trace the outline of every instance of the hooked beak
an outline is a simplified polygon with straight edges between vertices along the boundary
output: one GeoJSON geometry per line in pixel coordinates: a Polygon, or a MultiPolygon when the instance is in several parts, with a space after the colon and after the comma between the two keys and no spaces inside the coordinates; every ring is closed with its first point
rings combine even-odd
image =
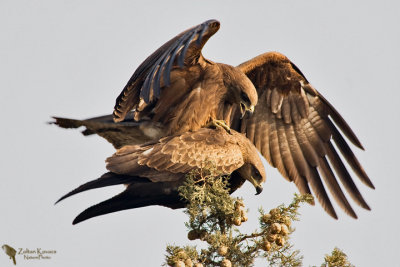
{"type": "Polygon", "coordinates": [[[256,189],[256,194],[254,195],[259,195],[263,190],[264,189],[260,186],[257,186],[256,189]]]}
{"type": "Polygon", "coordinates": [[[252,115],[254,113],[255,107],[256,106],[252,105],[249,107],[244,103],[242,102],[240,103],[241,119],[245,116],[245,115],[247,111],[252,115]]]}
{"type": "Polygon", "coordinates": [[[249,180],[253,185],[256,189],[256,195],[260,194],[263,190],[263,189],[262,185],[257,182],[259,181],[257,181],[251,176],[249,180]]]}

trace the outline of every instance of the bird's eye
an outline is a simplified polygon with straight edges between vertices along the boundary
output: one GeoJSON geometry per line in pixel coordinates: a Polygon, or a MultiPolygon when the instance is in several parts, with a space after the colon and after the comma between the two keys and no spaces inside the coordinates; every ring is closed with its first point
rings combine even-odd
{"type": "Polygon", "coordinates": [[[243,91],[241,94],[241,99],[246,103],[250,103],[250,99],[248,98],[247,93],[246,95],[243,91]]]}

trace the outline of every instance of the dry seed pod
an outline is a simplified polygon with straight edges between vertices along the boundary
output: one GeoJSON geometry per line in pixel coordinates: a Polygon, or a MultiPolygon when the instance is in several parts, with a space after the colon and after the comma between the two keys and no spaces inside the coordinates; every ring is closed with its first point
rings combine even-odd
{"type": "Polygon", "coordinates": [[[269,213],[270,213],[272,217],[277,217],[278,216],[280,212],[279,213],[279,209],[275,208],[273,209],[271,209],[269,213]]]}
{"type": "Polygon", "coordinates": [[[185,260],[185,267],[193,267],[193,263],[191,259],[189,258],[185,260]]]}
{"type": "Polygon", "coordinates": [[[199,232],[195,230],[192,230],[188,232],[188,239],[191,240],[195,240],[199,238],[200,237],[199,232]]]}
{"type": "Polygon", "coordinates": [[[228,251],[228,247],[223,245],[219,247],[217,252],[218,252],[219,255],[224,256],[226,255],[228,251]]]}
{"type": "Polygon", "coordinates": [[[291,225],[291,219],[288,217],[286,216],[282,218],[282,223],[283,223],[288,227],[292,226],[291,225]]]}
{"type": "Polygon", "coordinates": [[[186,259],[187,257],[187,255],[185,251],[184,250],[180,250],[177,254],[177,258],[178,257],[181,259],[186,259]]]}
{"type": "Polygon", "coordinates": [[[282,236],[278,236],[276,240],[275,239],[275,243],[279,246],[283,246],[285,244],[285,240],[282,236]]]}
{"type": "Polygon", "coordinates": [[[265,214],[262,216],[262,220],[264,223],[268,223],[268,222],[271,218],[272,217],[271,214],[265,214]]]}
{"type": "Polygon", "coordinates": [[[231,267],[232,265],[231,261],[227,259],[226,259],[222,260],[222,261],[220,266],[223,267],[231,267]]]}
{"type": "Polygon", "coordinates": [[[277,234],[281,232],[281,225],[278,223],[273,223],[270,228],[270,232],[273,234],[277,234]]]}
{"type": "Polygon", "coordinates": [[[268,234],[267,237],[266,237],[269,242],[274,242],[278,237],[278,235],[276,234],[268,234]]]}
{"type": "Polygon", "coordinates": [[[241,210],[241,220],[242,222],[246,222],[248,220],[247,213],[245,210],[241,210]]]}
{"type": "Polygon", "coordinates": [[[262,249],[265,251],[270,251],[271,247],[271,243],[266,240],[265,239],[262,245],[262,249]]]}
{"type": "Polygon", "coordinates": [[[244,207],[244,204],[242,200],[237,200],[234,205],[235,205],[236,210],[237,209],[240,209],[240,207],[244,207]]]}
{"type": "Polygon", "coordinates": [[[281,226],[281,231],[280,233],[285,236],[287,236],[289,234],[289,230],[287,226],[287,225],[282,223],[281,226]]]}
{"type": "Polygon", "coordinates": [[[185,267],[185,263],[184,262],[179,260],[180,261],[175,262],[174,267],[185,267]]]}
{"type": "Polygon", "coordinates": [[[242,221],[241,218],[242,217],[235,217],[232,222],[234,225],[239,226],[240,226],[242,221]]]}

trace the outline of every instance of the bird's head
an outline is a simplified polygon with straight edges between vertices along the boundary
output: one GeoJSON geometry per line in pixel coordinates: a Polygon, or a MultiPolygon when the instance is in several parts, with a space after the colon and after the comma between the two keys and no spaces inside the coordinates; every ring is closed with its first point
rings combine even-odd
{"type": "Polygon", "coordinates": [[[255,188],[257,192],[256,194],[260,194],[263,188],[262,185],[266,180],[266,175],[265,168],[261,160],[259,153],[257,149],[246,136],[238,132],[234,132],[237,138],[237,140],[243,155],[244,164],[237,170],[242,177],[242,178],[247,180],[252,183],[255,188]]]}
{"type": "Polygon", "coordinates": [[[223,69],[224,84],[227,89],[227,100],[232,104],[237,104],[240,108],[242,119],[247,111],[252,114],[258,101],[258,95],[256,89],[253,84],[247,76],[241,71],[237,68],[232,66],[221,64],[223,69]]]}
{"type": "Polygon", "coordinates": [[[252,183],[256,190],[256,195],[260,194],[261,193],[263,189],[262,185],[266,178],[264,166],[257,166],[251,163],[245,163],[242,167],[238,169],[239,174],[245,179],[250,182],[252,183]]]}

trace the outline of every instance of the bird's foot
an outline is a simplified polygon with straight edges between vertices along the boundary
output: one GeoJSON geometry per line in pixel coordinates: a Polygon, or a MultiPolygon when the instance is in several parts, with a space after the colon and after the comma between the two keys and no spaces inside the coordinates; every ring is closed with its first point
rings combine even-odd
{"type": "Polygon", "coordinates": [[[224,120],[211,120],[207,125],[207,127],[216,127],[214,128],[220,127],[224,129],[229,133],[231,133],[231,129],[230,128],[226,123],[224,120]]]}

